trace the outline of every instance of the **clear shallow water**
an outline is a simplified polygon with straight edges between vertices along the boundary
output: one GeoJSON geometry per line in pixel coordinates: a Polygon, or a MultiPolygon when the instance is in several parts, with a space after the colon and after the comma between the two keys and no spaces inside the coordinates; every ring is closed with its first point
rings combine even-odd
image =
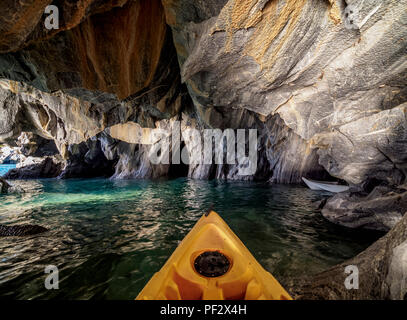
{"type": "Polygon", "coordinates": [[[0,164],[0,177],[7,173],[10,170],[15,168],[16,166],[15,164],[11,164],[3,165],[5,164],[0,164]]]}
{"type": "Polygon", "coordinates": [[[20,238],[14,237],[0,238],[0,298],[35,299],[63,298],[68,299],[134,299],[153,274],[158,271],[179,243],[203,213],[213,204],[214,208],[226,221],[264,267],[283,283],[296,276],[313,274],[353,256],[363,250],[377,238],[377,234],[348,230],[333,225],[326,221],[314,209],[313,202],[322,198],[323,194],[302,187],[274,186],[256,183],[227,183],[215,181],[196,181],[185,179],[165,181],[113,181],[101,179],[88,180],[46,180],[13,182],[24,188],[28,192],[17,195],[0,195],[0,224],[39,224],[51,230],[41,235],[20,238]],[[59,290],[45,290],[44,285],[45,275],[44,270],[47,265],[57,265],[60,272],[59,290]]]}

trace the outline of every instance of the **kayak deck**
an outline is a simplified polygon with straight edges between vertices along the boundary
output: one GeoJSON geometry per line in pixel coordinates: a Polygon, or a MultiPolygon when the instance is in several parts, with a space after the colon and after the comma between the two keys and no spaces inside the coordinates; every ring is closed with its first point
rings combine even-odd
{"type": "Polygon", "coordinates": [[[240,240],[220,217],[212,211],[201,218],[180,244],[159,272],[154,275],[136,298],[138,300],[255,300],[259,299],[266,300],[293,300],[272,275],[263,269],[240,240]]]}

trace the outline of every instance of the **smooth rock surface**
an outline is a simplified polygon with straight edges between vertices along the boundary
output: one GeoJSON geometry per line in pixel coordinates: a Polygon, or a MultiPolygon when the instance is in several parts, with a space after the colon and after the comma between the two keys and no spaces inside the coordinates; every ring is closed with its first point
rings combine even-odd
{"type": "Polygon", "coordinates": [[[394,189],[384,186],[377,186],[368,196],[357,193],[353,193],[349,192],[339,193],[328,200],[322,210],[322,214],[325,218],[334,223],[351,228],[363,228],[384,231],[388,231],[400,221],[407,207],[407,191],[406,187],[394,189]]]}
{"type": "Polygon", "coordinates": [[[332,300],[336,299],[349,300],[393,299],[402,300],[407,298],[407,288],[406,284],[407,268],[406,260],[407,222],[407,213],[403,218],[393,229],[367,249],[355,257],[315,276],[308,279],[300,279],[293,281],[290,290],[296,299],[325,299],[332,300]],[[359,289],[354,289],[348,290],[345,286],[345,279],[350,275],[345,273],[345,267],[350,265],[357,266],[359,271],[359,289]]]}
{"type": "MultiPolygon", "coordinates": [[[[167,12],[167,22],[171,25],[181,66],[181,73],[196,107],[205,123],[216,124],[217,118],[212,110],[215,106],[225,114],[241,109],[251,110],[263,116],[267,116],[278,113],[286,125],[307,142],[310,148],[317,148],[321,158],[320,162],[331,175],[355,184],[361,183],[370,176],[379,172],[382,178],[398,183],[404,179],[404,174],[397,158],[393,158],[392,147],[384,148],[376,141],[386,141],[386,137],[394,137],[394,141],[402,141],[405,120],[397,110],[388,110],[400,106],[406,99],[406,27],[407,15],[404,9],[407,4],[406,0],[364,1],[256,1],[243,1],[229,0],[218,13],[219,7],[206,19],[193,19],[185,13],[185,8],[173,1],[163,1],[167,12]],[[382,123],[375,128],[375,121],[383,118],[382,123]],[[399,122],[399,128],[392,128],[399,122]]],[[[202,6],[199,2],[193,8],[198,12],[203,12],[202,6]]],[[[398,156],[406,156],[403,150],[398,156]]]]}
{"type": "MultiPolygon", "coordinates": [[[[302,176],[322,180],[335,178],[344,180],[358,191],[374,179],[393,187],[404,183],[406,178],[406,100],[407,0],[362,1],[322,0],[223,0],[219,1],[155,0],[122,1],[81,1],[59,4],[63,16],[60,29],[53,31],[44,30],[42,13],[49,1],[0,4],[4,14],[0,21],[0,109],[0,141],[13,146],[22,131],[54,143],[64,161],[64,177],[94,176],[104,172],[118,178],[152,178],[185,175],[197,179],[258,180],[280,183],[299,183],[302,176]],[[246,177],[237,175],[242,164],[191,164],[187,167],[168,164],[152,165],[148,155],[155,146],[135,137],[134,127],[148,131],[155,128],[167,127],[172,118],[182,122],[183,130],[196,129],[202,134],[205,129],[257,129],[258,139],[256,171],[246,177]]],[[[203,154],[187,137],[180,147],[185,147],[190,159],[203,154]]],[[[387,209],[388,215],[375,228],[390,228],[398,215],[387,209]]],[[[28,154],[35,153],[30,141],[23,149],[28,154]]],[[[44,156],[45,148],[37,148],[40,156],[44,156]]],[[[365,225],[355,221],[349,225],[365,225]]]]}

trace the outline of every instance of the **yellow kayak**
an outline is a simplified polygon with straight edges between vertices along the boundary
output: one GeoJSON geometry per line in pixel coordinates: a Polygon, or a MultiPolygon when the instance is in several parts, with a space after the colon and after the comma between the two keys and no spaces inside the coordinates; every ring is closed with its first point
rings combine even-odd
{"type": "Polygon", "coordinates": [[[264,270],[240,240],[217,213],[211,211],[201,218],[183,240],[159,272],[154,275],[135,299],[140,300],[293,300],[290,296],[273,276],[268,272],[264,270]]]}

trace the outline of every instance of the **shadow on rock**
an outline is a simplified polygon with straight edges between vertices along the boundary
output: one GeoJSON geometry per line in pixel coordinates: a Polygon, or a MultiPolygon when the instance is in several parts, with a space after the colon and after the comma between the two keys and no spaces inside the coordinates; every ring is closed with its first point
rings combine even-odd
{"type": "Polygon", "coordinates": [[[322,207],[322,215],[330,222],[350,228],[360,228],[387,232],[397,224],[402,218],[407,208],[407,185],[397,187],[377,186],[368,194],[347,192],[339,193],[327,200],[326,204],[322,207]]]}
{"type": "Polygon", "coordinates": [[[400,222],[389,232],[364,251],[355,257],[314,276],[304,279],[294,279],[287,289],[291,292],[294,298],[299,299],[312,300],[316,299],[341,300],[368,300],[383,299],[402,300],[407,298],[407,214],[404,215],[400,222]],[[358,283],[359,289],[347,289],[345,285],[345,279],[349,276],[345,272],[346,266],[356,266],[359,274],[358,283]]]}

